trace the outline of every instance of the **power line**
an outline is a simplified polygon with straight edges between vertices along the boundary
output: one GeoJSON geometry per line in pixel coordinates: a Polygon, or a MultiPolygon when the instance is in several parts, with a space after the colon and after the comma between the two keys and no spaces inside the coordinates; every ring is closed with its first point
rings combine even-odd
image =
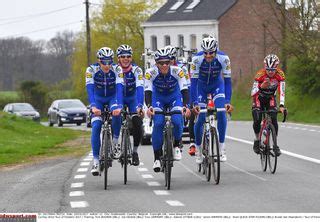
{"type": "Polygon", "coordinates": [[[35,30],[28,32],[17,34],[6,36],[1,36],[1,38],[5,38],[12,37],[21,36],[29,34],[31,34],[44,31],[57,28],[59,27],[68,26],[66,25],[76,24],[84,21],[81,20],[79,21],[77,21],[63,24],[59,25],[46,28],[42,29],[35,30]]]}
{"type": "Polygon", "coordinates": [[[6,18],[0,18],[0,21],[14,20],[21,19],[28,19],[29,17],[33,18],[36,17],[50,14],[65,10],[79,6],[82,6],[79,4],[75,4],[77,5],[72,5],[67,7],[54,10],[46,12],[39,13],[35,14],[28,15],[16,17],[6,18]]]}

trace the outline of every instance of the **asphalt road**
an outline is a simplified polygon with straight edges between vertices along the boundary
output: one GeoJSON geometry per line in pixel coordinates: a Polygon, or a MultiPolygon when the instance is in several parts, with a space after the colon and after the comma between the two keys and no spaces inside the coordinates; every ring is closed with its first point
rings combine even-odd
{"type": "MultiPolygon", "coordinates": [[[[211,182],[207,182],[202,174],[198,173],[194,158],[187,154],[188,143],[184,145],[183,159],[179,162],[175,162],[172,175],[172,186],[170,192],[164,188],[164,174],[152,172],[153,154],[151,146],[141,146],[139,150],[140,158],[142,163],[139,167],[129,166],[127,186],[123,184],[123,170],[118,162],[114,161],[110,173],[108,190],[103,190],[103,177],[93,177],[90,172],[93,157],[90,153],[80,159],[59,159],[11,170],[0,170],[0,212],[50,212],[54,213],[79,212],[185,212],[212,213],[320,213],[320,156],[319,145],[320,127],[316,126],[287,123],[280,124],[279,131],[279,145],[283,153],[279,159],[277,173],[261,172],[259,156],[252,151],[252,143],[253,135],[251,122],[240,122],[232,121],[228,123],[226,146],[228,161],[222,164],[220,185],[215,185],[211,182]]],[[[87,129],[82,126],[75,129],[87,129]]]]}

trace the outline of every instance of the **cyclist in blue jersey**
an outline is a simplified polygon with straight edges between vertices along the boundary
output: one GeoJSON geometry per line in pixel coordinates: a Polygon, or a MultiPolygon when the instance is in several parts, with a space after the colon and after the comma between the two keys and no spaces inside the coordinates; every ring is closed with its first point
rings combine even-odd
{"type": "Polygon", "coordinates": [[[191,99],[193,106],[193,111],[199,116],[194,128],[195,133],[196,151],[196,163],[202,163],[201,143],[203,130],[203,126],[205,119],[205,113],[199,114],[200,109],[204,109],[207,101],[207,95],[211,94],[217,110],[217,126],[219,134],[220,152],[221,156],[220,160],[224,162],[227,160],[225,145],[225,137],[227,121],[226,116],[226,111],[230,112],[234,109],[230,103],[232,93],[231,78],[231,69],[229,57],[223,52],[218,50],[218,42],[214,37],[210,36],[203,39],[201,44],[202,52],[192,58],[191,73],[191,99]]]}
{"type": "Polygon", "coordinates": [[[124,75],[124,93],[123,104],[129,108],[129,112],[136,112],[141,116],[134,115],[132,118],[132,132],[134,140],[134,145],[133,149],[132,158],[133,165],[138,166],[139,162],[138,148],[140,144],[142,133],[142,121],[141,117],[143,117],[143,112],[144,88],[143,72],[141,68],[135,64],[132,63],[132,48],[128,45],[125,44],[118,47],[117,51],[117,55],[119,64],[122,68],[124,75]]]}
{"type": "Polygon", "coordinates": [[[165,117],[159,114],[155,114],[155,111],[162,111],[166,108],[168,108],[172,111],[180,110],[182,114],[173,114],[171,119],[174,127],[173,129],[174,143],[173,157],[176,161],[181,159],[180,141],[182,137],[183,123],[182,113],[185,113],[186,117],[190,115],[190,110],[187,108],[189,97],[185,75],[181,68],[174,66],[170,66],[170,57],[168,51],[164,48],[156,50],[155,57],[156,65],[145,72],[145,101],[148,108],[147,113],[148,117],[153,116],[154,123],[152,135],[152,144],[154,152],[154,163],[153,168],[155,172],[159,172],[161,167],[160,160],[162,144],[163,144],[163,130],[165,122],[165,117]]]}
{"type": "Polygon", "coordinates": [[[114,146],[112,151],[114,158],[119,158],[120,154],[118,143],[118,138],[120,133],[121,121],[120,113],[122,108],[123,100],[123,74],[122,69],[120,66],[113,63],[113,58],[114,54],[113,50],[107,47],[103,47],[98,50],[97,55],[97,63],[91,64],[86,71],[86,87],[89,101],[93,115],[91,120],[92,126],[91,142],[94,160],[91,172],[94,176],[99,175],[99,154],[101,142],[100,139],[100,134],[102,125],[101,112],[103,109],[104,105],[107,105],[112,112],[112,116],[113,142],[114,146]]]}

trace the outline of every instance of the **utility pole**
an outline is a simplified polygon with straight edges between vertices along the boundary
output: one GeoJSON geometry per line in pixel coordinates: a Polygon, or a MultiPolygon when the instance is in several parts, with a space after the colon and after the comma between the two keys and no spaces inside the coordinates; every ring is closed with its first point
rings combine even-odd
{"type": "Polygon", "coordinates": [[[281,54],[282,60],[282,68],[285,73],[287,69],[287,52],[286,48],[287,34],[287,20],[286,15],[287,17],[286,4],[286,0],[281,0],[281,4],[282,18],[281,30],[282,40],[281,54]]]}
{"type": "Polygon", "coordinates": [[[85,1],[86,9],[86,32],[87,40],[86,38],[87,42],[87,62],[89,66],[91,63],[91,58],[90,60],[91,54],[91,43],[90,30],[89,13],[89,0],[87,0],[85,1]]]}

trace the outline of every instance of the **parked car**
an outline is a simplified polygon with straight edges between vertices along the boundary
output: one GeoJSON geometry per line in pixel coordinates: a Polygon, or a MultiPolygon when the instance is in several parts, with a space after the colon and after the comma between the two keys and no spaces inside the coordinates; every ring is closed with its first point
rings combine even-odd
{"type": "Polygon", "coordinates": [[[40,122],[40,116],[39,112],[35,110],[35,109],[31,104],[27,103],[9,103],[4,107],[3,111],[9,113],[15,114],[15,115],[31,119],[35,121],[40,122]]]}
{"type": "Polygon", "coordinates": [[[48,110],[48,118],[49,126],[53,126],[54,124],[58,124],[59,127],[63,126],[63,124],[70,123],[74,123],[78,125],[78,126],[86,122],[87,110],[86,106],[78,99],[63,99],[59,100],[55,100],[51,105],[48,110]]]}

